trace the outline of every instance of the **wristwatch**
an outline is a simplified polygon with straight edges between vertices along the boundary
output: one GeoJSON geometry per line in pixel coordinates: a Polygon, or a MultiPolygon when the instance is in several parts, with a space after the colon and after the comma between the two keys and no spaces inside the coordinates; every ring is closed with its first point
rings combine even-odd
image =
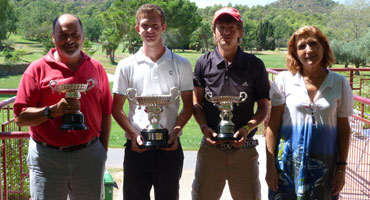
{"type": "Polygon", "coordinates": [[[46,106],[44,110],[43,109],[43,114],[47,117],[49,118],[47,119],[54,119],[51,114],[51,110],[50,110],[49,106],[46,106]]]}

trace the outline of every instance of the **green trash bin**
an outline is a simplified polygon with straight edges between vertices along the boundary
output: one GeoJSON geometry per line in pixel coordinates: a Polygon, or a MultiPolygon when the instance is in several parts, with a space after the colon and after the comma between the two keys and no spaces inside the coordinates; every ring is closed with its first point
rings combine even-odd
{"type": "Polygon", "coordinates": [[[105,191],[104,198],[102,199],[107,200],[113,200],[113,187],[118,188],[117,184],[116,183],[113,179],[111,175],[108,170],[105,170],[104,177],[104,186],[105,188],[104,193],[105,191]]]}

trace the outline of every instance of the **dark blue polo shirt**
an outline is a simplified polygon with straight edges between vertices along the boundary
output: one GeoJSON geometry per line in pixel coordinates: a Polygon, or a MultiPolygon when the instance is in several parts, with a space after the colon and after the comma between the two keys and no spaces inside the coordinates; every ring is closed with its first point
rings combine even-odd
{"type": "MultiPolygon", "coordinates": [[[[238,46],[238,51],[233,63],[227,67],[224,58],[219,54],[217,47],[213,52],[209,52],[202,56],[198,59],[195,67],[193,80],[194,82],[194,86],[204,88],[206,92],[212,92],[213,96],[238,96],[242,91],[246,92],[248,96],[247,100],[238,106],[234,104],[233,116],[232,120],[235,124],[235,131],[247,124],[247,123],[254,115],[254,105],[257,100],[269,98],[269,92],[270,86],[267,73],[264,64],[260,59],[253,55],[245,52],[238,46]]],[[[221,120],[219,116],[220,112],[218,108],[204,98],[202,104],[204,108],[208,127],[216,131],[219,129],[219,124],[221,120]]],[[[255,133],[257,129],[256,129],[247,136],[252,137],[255,133]]]]}

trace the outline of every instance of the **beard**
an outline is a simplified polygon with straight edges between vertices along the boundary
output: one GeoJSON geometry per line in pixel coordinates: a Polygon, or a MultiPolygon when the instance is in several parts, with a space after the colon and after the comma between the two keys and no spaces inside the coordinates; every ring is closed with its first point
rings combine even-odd
{"type": "Polygon", "coordinates": [[[78,44],[74,44],[72,45],[63,45],[61,49],[62,52],[65,57],[69,57],[70,58],[78,56],[80,54],[81,48],[78,44]]]}

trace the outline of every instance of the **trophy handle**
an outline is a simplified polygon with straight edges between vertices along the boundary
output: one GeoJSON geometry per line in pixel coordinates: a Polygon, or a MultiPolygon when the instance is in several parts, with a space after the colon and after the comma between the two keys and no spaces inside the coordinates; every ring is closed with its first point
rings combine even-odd
{"type": "Polygon", "coordinates": [[[180,97],[181,93],[181,91],[177,88],[171,88],[170,92],[171,96],[171,97],[176,96],[173,98],[172,97],[170,101],[169,104],[170,104],[174,102],[180,97]]]}
{"type": "Polygon", "coordinates": [[[214,107],[216,103],[212,100],[213,95],[212,94],[211,92],[206,92],[205,96],[206,100],[207,100],[212,103],[213,103],[214,107]]]}
{"type": "Polygon", "coordinates": [[[49,82],[49,86],[54,90],[60,94],[61,94],[61,91],[59,90],[55,87],[52,85],[58,85],[56,80],[52,80],[49,82]]]}
{"type": "Polygon", "coordinates": [[[237,105],[238,107],[240,102],[241,103],[244,102],[247,98],[248,96],[246,92],[240,92],[239,100],[240,101],[236,103],[237,105]]]}
{"type": "Polygon", "coordinates": [[[137,103],[135,96],[136,98],[136,93],[137,93],[136,89],[132,88],[128,88],[126,91],[126,96],[130,102],[135,103],[133,104],[139,105],[138,101],[137,103]]]}
{"type": "Polygon", "coordinates": [[[87,88],[84,92],[86,93],[86,91],[88,91],[94,87],[95,85],[95,81],[93,79],[89,79],[88,81],[87,79],[87,85],[90,85],[89,83],[91,82],[91,86],[87,88]]]}
{"type": "Polygon", "coordinates": [[[244,102],[247,98],[248,96],[246,92],[240,92],[240,99],[239,103],[244,102]]]}

